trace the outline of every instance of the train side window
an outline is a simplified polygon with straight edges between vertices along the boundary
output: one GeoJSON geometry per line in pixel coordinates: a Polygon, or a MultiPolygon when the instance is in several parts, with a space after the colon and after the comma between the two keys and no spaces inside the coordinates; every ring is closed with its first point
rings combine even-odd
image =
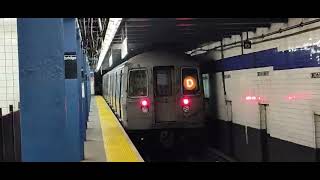
{"type": "Polygon", "coordinates": [[[199,85],[198,70],[195,68],[182,68],[182,84],[183,94],[186,95],[193,95],[198,94],[200,90],[199,85]]]}
{"type": "Polygon", "coordinates": [[[128,96],[131,97],[147,96],[147,71],[144,69],[139,69],[137,70],[130,70],[129,73],[129,82],[128,86],[129,86],[128,96]]]}

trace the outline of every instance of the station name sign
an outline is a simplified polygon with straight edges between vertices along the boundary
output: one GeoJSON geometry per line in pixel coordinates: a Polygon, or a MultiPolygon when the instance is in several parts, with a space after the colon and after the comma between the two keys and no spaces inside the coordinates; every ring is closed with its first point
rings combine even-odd
{"type": "Polygon", "coordinates": [[[225,74],[227,75],[224,75],[225,80],[226,79],[231,78],[231,75],[229,74],[225,74]]]}
{"type": "Polygon", "coordinates": [[[311,78],[320,78],[320,72],[313,72],[315,73],[311,73],[311,78]]]}
{"type": "Polygon", "coordinates": [[[251,41],[247,40],[246,40],[244,41],[243,42],[243,48],[246,49],[251,49],[251,43],[252,45],[251,41]]]}
{"type": "Polygon", "coordinates": [[[257,76],[269,76],[269,71],[264,71],[262,72],[257,72],[257,76]]]}

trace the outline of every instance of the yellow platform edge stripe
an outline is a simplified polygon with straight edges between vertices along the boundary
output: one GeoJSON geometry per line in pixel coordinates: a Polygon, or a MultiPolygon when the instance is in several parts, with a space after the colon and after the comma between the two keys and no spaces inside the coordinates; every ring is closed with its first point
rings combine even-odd
{"type": "Polygon", "coordinates": [[[96,96],[96,101],[98,109],[99,115],[100,124],[102,131],[104,146],[107,162],[144,162],[144,161],[135,147],[126,133],[118,120],[102,96],[96,96]]]}

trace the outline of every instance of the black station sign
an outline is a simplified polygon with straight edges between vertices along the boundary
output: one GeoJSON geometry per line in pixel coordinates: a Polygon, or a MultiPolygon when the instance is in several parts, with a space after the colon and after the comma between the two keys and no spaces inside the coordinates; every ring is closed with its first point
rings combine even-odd
{"type": "Polygon", "coordinates": [[[74,52],[67,52],[64,54],[65,70],[65,79],[77,79],[77,62],[76,53],[74,52]]]}
{"type": "Polygon", "coordinates": [[[251,41],[247,40],[246,40],[244,41],[243,42],[243,48],[246,49],[251,49],[251,41]]]}
{"type": "Polygon", "coordinates": [[[315,73],[311,73],[311,78],[320,78],[320,72],[313,72],[315,73]]]}

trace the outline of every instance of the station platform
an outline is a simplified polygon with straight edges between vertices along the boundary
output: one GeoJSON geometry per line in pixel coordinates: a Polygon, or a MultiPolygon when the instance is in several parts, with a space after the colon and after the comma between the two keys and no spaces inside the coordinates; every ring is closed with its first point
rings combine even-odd
{"type": "Polygon", "coordinates": [[[107,104],[103,97],[99,96],[92,96],[91,105],[91,110],[89,116],[88,126],[87,131],[87,139],[85,142],[85,160],[81,162],[143,162],[143,160],[139,153],[114,114],[110,108],[107,104]]]}

